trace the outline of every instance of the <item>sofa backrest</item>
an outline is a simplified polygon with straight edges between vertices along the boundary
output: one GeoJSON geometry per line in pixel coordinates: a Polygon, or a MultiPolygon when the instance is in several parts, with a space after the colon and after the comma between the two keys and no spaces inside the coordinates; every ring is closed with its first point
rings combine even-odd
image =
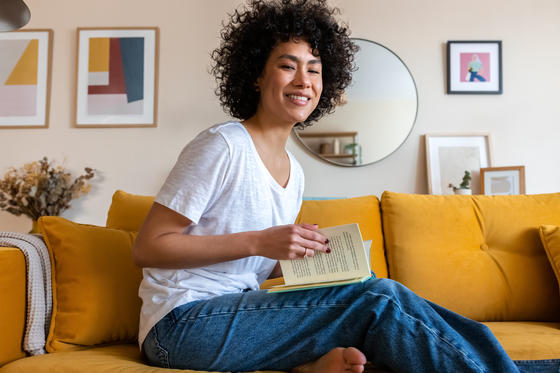
{"type": "Polygon", "coordinates": [[[384,249],[379,200],[376,196],[369,195],[360,197],[340,199],[318,200],[304,200],[298,216],[295,223],[305,223],[318,224],[320,228],[353,223],[358,223],[364,241],[372,241],[370,249],[370,267],[375,273],[377,277],[387,277],[388,275],[384,249]]]}
{"type": "Polygon", "coordinates": [[[131,194],[118,189],[113,195],[111,205],[109,209],[106,224],[106,228],[120,229],[130,231],[139,231],[139,230],[149,211],[155,198],[154,196],[147,196],[131,194]]]}
{"type": "Polygon", "coordinates": [[[549,321],[560,319],[560,300],[558,284],[539,237],[539,226],[545,224],[560,225],[560,194],[501,196],[450,196],[416,195],[385,192],[381,200],[383,227],[390,276],[425,298],[461,314],[479,321],[514,321],[518,320],[549,321]]]}
{"type": "MultiPolygon", "coordinates": [[[[317,224],[321,227],[353,223],[358,222],[364,241],[372,240],[370,252],[371,267],[378,277],[387,277],[387,267],[384,250],[379,201],[376,196],[366,196],[361,197],[342,199],[316,200],[303,201],[302,207],[295,223],[306,223],[317,224]]],[[[111,207],[109,208],[106,227],[138,232],[154,200],[154,196],[143,196],[131,194],[118,190],[113,195],[111,207]]]]}

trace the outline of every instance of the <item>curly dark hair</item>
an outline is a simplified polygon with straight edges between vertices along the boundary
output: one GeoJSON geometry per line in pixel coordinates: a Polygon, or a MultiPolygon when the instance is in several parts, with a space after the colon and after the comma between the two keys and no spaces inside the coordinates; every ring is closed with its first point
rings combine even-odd
{"type": "Polygon", "coordinates": [[[354,68],[354,54],[359,48],[349,39],[350,32],[346,26],[338,23],[334,16],[340,13],[339,8],[329,8],[325,0],[249,0],[248,7],[235,10],[230,16],[229,23],[224,23],[221,35],[222,41],[220,46],[212,52],[213,66],[211,71],[214,75],[218,84],[216,92],[224,109],[234,117],[244,120],[253,116],[256,112],[261,94],[255,89],[255,84],[262,71],[271,52],[278,42],[286,42],[293,38],[302,39],[309,43],[315,55],[320,56],[322,63],[323,90],[318,105],[301,126],[306,126],[319,119],[324,115],[332,112],[341,101],[342,94],[351,81],[354,68]]]}

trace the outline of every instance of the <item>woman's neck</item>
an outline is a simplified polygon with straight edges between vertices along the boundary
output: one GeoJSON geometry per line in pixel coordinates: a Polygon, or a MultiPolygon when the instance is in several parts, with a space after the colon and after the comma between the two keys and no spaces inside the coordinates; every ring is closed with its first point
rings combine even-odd
{"type": "Polygon", "coordinates": [[[248,131],[257,147],[264,148],[277,154],[284,154],[284,152],[289,135],[293,127],[293,124],[275,124],[274,122],[262,120],[258,115],[256,115],[242,122],[242,123],[248,131]]]}
{"type": "Polygon", "coordinates": [[[290,162],[289,157],[285,149],[288,137],[291,130],[290,126],[275,126],[270,124],[270,122],[264,123],[260,121],[255,116],[241,123],[245,126],[251,137],[260,158],[272,177],[274,178],[279,185],[285,188],[287,186],[290,176],[290,162]]]}

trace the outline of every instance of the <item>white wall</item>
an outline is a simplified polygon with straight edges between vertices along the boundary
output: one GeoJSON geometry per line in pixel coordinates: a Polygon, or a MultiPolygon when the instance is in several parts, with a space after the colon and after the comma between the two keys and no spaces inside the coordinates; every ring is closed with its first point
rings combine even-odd
{"type": "MultiPolygon", "coordinates": [[[[19,166],[43,156],[62,161],[77,175],[86,165],[100,170],[90,194],[73,202],[73,207],[62,216],[80,222],[104,225],[112,193],[117,188],[140,194],[155,194],[172,165],[180,149],[202,129],[226,118],[213,94],[214,82],[208,73],[210,51],[217,46],[221,20],[241,1],[237,0],[95,0],[26,0],[32,11],[32,19],[27,28],[53,28],[54,46],[50,125],[49,129],[0,130],[0,174],[10,166],[19,166]],[[74,118],[76,27],[160,26],[159,116],[157,128],[131,129],[77,129],[71,127],[74,118]]],[[[408,140],[398,151],[379,163],[354,169],[331,166],[319,161],[293,142],[288,144],[306,170],[307,196],[353,196],[369,194],[379,195],[385,190],[415,193],[427,193],[423,134],[438,132],[491,132],[493,139],[494,165],[526,165],[527,193],[560,192],[559,154],[560,76],[558,68],[560,59],[560,3],[556,0],[472,0],[466,5],[464,1],[448,0],[375,0],[333,0],[343,11],[342,18],[350,24],[354,36],[373,40],[393,50],[406,63],[416,80],[420,104],[416,124],[408,140]],[[503,95],[445,95],[444,75],[445,41],[462,40],[503,40],[503,63],[504,91],[503,95]]],[[[25,232],[30,229],[30,220],[0,212],[0,229],[25,232]]]]}

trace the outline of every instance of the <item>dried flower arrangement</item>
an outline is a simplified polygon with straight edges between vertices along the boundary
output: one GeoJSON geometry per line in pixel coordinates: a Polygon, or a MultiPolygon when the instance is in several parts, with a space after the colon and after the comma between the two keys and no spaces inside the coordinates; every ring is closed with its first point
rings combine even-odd
{"type": "Polygon", "coordinates": [[[79,176],[72,182],[70,173],[66,172],[62,166],[53,166],[46,156],[40,160],[25,164],[22,168],[17,169],[12,167],[0,181],[0,210],[5,210],[17,216],[25,215],[35,220],[42,216],[57,216],[63,211],[70,207],[70,201],[88,193],[92,187],[86,181],[94,177],[94,170],[88,167],[85,168],[86,174],[79,176]]]}

